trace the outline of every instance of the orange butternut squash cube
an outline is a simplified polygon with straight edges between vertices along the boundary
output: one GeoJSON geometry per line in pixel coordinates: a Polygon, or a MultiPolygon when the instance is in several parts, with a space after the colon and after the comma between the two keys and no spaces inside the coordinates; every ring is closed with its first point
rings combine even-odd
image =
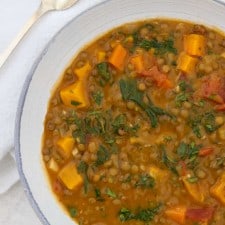
{"type": "Polygon", "coordinates": [[[48,166],[50,170],[54,172],[58,172],[59,168],[59,167],[56,161],[55,161],[52,157],[48,163],[48,166]]]}
{"type": "Polygon", "coordinates": [[[225,172],[224,172],[221,177],[219,177],[215,184],[211,187],[210,191],[211,195],[217,199],[223,204],[225,205],[225,172]]]}
{"type": "Polygon", "coordinates": [[[100,63],[104,61],[105,61],[106,53],[105,51],[99,51],[97,57],[98,55],[98,62],[100,63]]]}
{"type": "Polygon", "coordinates": [[[142,72],[145,68],[144,69],[144,64],[143,57],[141,55],[137,55],[137,56],[132,57],[130,61],[131,63],[134,67],[137,72],[142,72]]]}
{"type": "Polygon", "coordinates": [[[151,166],[149,169],[149,175],[153,177],[154,179],[159,180],[167,178],[169,174],[168,173],[168,172],[155,166],[151,166]]]}
{"type": "Polygon", "coordinates": [[[178,207],[177,207],[169,209],[165,211],[165,215],[170,219],[180,224],[184,224],[186,220],[186,211],[187,211],[186,207],[182,206],[178,207]]]}
{"type": "Polygon", "coordinates": [[[127,50],[120,44],[118,44],[113,50],[113,51],[109,59],[109,63],[110,63],[116,68],[121,71],[124,69],[124,65],[127,54],[127,50]]]}
{"type": "Polygon", "coordinates": [[[77,76],[78,80],[73,84],[67,87],[63,88],[60,92],[60,96],[63,103],[67,106],[74,106],[77,108],[84,108],[89,106],[89,98],[87,90],[87,80],[91,67],[89,63],[86,63],[84,66],[78,69],[75,69],[74,72],[77,76]]]}
{"type": "Polygon", "coordinates": [[[64,158],[68,159],[71,155],[71,153],[73,149],[75,141],[74,138],[70,137],[62,137],[64,138],[60,138],[57,142],[57,145],[60,147],[59,152],[64,158]]]}
{"type": "Polygon", "coordinates": [[[82,83],[84,82],[77,81],[76,83],[69,86],[65,88],[60,91],[60,96],[65,106],[74,106],[77,108],[84,108],[88,106],[89,106],[89,101],[88,94],[86,90],[86,84],[82,83]]]}
{"type": "Polygon", "coordinates": [[[91,66],[88,61],[83,67],[74,69],[74,73],[75,73],[79,81],[86,81],[89,75],[89,73],[91,70],[91,66]]]}
{"type": "Polygon", "coordinates": [[[135,40],[134,39],[132,35],[129,35],[127,38],[126,36],[125,43],[131,43],[135,40]]]}
{"type": "Polygon", "coordinates": [[[198,61],[198,59],[189,55],[185,53],[181,53],[178,59],[178,63],[177,68],[182,71],[188,74],[193,73],[195,70],[196,65],[198,61]]]}
{"type": "Polygon", "coordinates": [[[224,51],[221,55],[221,57],[225,58],[225,53],[224,51]]]}
{"type": "Polygon", "coordinates": [[[200,203],[204,202],[205,197],[204,196],[202,191],[201,191],[198,183],[190,183],[187,179],[187,177],[182,177],[182,180],[187,191],[190,195],[195,201],[200,203]]]}
{"type": "Polygon", "coordinates": [[[67,165],[62,168],[58,175],[59,178],[68,189],[72,190],[83,183],[83,181],[82,177],[78,172],[76,166],[74,162],[69,162],[67,165]]]}
{"type": "Polygon", "coordinates": [[[192,34],[184,36],[184,49],[186,53],[192,56],[200,57],[204,55],[205,53],[206,44],[206,40],[204,36],[203,35],[195,34],[192,34]]]}

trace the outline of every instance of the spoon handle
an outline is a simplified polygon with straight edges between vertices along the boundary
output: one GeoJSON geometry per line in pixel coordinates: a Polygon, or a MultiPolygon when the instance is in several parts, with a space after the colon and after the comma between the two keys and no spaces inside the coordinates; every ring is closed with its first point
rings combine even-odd
{"type": "Polygon", "coordinates": [[[43,6],[43,4],[40,5],[40,6],[30,19],[27,22],[22,29],[8,47],[0,56],[0,68],[2,67],[7,60],[8,58],[15,49],[16,47],[24,37],[26,34],[30,29],[35,22],[44,14],[48,11],[50,10],[50,9],[43,6]]]}

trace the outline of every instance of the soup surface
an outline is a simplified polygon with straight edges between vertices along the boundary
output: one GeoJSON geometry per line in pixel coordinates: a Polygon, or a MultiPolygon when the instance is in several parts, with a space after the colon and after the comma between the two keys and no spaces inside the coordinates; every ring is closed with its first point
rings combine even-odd
{"type": "Polygon", "coordinates": [[[111,225],[130,224],[175,225],[179,224],[192,225],[225,225],[225,77],[225,38],[221,33],[203,26],[180,21],[160,20],[150,20],[124,25],[111,31],[89,45],[82,50],[66,70],[50,101],[45,123],[44,139],[42,153],[53,191],[70,216],[80,225],[111,225]]]}

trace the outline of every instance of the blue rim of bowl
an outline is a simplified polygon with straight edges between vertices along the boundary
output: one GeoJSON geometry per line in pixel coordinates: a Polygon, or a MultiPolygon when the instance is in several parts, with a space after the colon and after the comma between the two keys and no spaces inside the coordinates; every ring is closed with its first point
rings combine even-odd
{"type": "MultiPolygon", "coordinates": [[[[27,197],[32,207],[42,224],[47,225],[51,225],[40,208],[33,195],[23,171],[23,166],[20,149],[20,133],[21,121],[23,110],[24,105],[27,93],[31,82],[35,71],[42,59],[48,51],[51,45],[55,40],[58,35],[68,26],[73,22],[73,20],[81,16],[88,11],[100,5],[102,5],[107,1],[113,1],[111,0],[105,0],[102,2],[98,3],[83,11],[79,14],[77,15],[65,24],[54,36],[46,45],[43,50],[39,57],[35,60],[34,64],[29,72],[28,71],[27,77],[23,86],[18,105],[16,114],[15,129],[14,136],[15,154],[17,167],[22,184],[27,197]]],[[[216,3],[225,6],[225,0],[214,0],[212,1],[216,3]]]]}

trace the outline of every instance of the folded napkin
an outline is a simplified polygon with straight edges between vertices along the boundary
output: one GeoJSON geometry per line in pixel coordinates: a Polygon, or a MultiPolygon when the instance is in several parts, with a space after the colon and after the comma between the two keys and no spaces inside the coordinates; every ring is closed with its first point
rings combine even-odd
{"type": "MultiPolygon", "coordinates": [[[[98,3],[105,1],[103,0],[80,0],[76,5],[71,8],[64,11],[51,12],[41,18],[30,31],[17,48],[6,63],[0,70],[0,194],[8,190],[19,178],[13,157],[14,153],[14,129],[16,117],[16,112],[20,94],[27,75],[38,56],[42,52],[46,45],[64,25],[82,12],[98,3]]],[[[26,5],[24,5],[24,10],[27,11],[26,5]]],[[[4,3],[0,3],[2,9],[4,3]]],[[[12,7],[12,4],[8,3],[8,6],[12,7]]],[[[0,49],[4,49],[1,45],[0,49]]],[[[17,21],[17,18],[13,19],[17,21]]],[[[0,44],[1,42],[1,36],[0,38],[0,44]]],[[[37,4],[37,0],[35,0],[37,4]]]]}

